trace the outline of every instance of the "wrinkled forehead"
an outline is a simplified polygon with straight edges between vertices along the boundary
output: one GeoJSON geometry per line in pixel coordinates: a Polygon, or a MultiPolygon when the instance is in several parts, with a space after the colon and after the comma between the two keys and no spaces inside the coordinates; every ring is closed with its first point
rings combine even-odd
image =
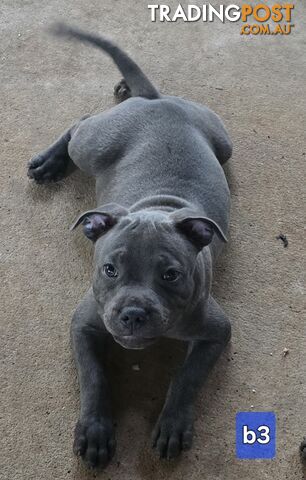
{"type": "Polygon", "coordinates": [[[184,265],[189,250],[186,240],[177,232],[173,223],[166,214],[152,212],[146,215],[140,214],[131,214],[121,219],[119,223],[114,227],[112,231],[103,238],[101,244],[101,252],[103,255],[117,255],[123,258],[128,255],[128,257],[134,256],[138,263],[149,259],[155,257],[166,260],[176,260],[184,265]]]}

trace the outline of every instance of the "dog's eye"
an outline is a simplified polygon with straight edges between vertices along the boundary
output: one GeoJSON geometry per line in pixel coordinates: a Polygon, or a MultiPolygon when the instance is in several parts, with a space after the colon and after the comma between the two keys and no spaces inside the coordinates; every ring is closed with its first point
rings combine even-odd
{"type": "Polygon", "coordinates": [[[181,275],[179,271],[178,271],[173,268],[169,268],[167,271],[162,274],[162,279],[169,282],[173,282],[177,280],[180,276],[181,275]]]}
{"type": "Polygon", "coordinates": [[[103,272],[109,277],[116,277],[118,276],[118,272],[117,270],[112,264],[108,263],[103,266],[103,272]]]}

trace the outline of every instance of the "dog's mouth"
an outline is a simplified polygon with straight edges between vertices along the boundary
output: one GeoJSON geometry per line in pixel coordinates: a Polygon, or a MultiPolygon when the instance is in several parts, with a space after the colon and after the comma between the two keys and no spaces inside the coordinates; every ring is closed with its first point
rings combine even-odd
{"type": "Polygon", "coordinates": [[[138,350],[143,349],[152,344],[156,341],[156,338],[146,338],[136,337],[132,335],[128,336],[113,336],[114,340],[123,347],[127,349],[133,349],[138,350]]]}

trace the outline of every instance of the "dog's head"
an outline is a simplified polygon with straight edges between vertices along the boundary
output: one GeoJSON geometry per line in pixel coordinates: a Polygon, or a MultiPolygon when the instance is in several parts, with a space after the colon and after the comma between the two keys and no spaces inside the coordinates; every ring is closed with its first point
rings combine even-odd
{"type": "Polygon", "coordinates": [[[224,241],[227,239],[218,225],[210,219],[194,214],[185,208],[172,213],[160,211],[144,210],[132,213],[115,204],[110,204],[95,210],[87,211],[79,217],[72,228],[82,223],[84,234],[95,243],[95,270],[93,284],[93,289],[100,315],[107,329],[118,343],[127,348],[143,348],[168,332],[175,329],[176,324],[181,321],[184,313],[194,306],[210,283],[210,276],[199,262],[199,252],[212,241],[215,233],[224,241]]]}

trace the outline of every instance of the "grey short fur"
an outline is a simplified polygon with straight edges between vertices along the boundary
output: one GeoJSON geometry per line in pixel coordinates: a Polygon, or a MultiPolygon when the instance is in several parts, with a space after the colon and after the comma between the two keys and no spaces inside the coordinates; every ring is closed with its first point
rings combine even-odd
{"type": "Polygon", "coordinates": [[[61,136],[54,144],[31,160],[27,174],[38,183],[56,181],[65,175],[70,164],[96,177],[97,207],[81,215],[72,228],[82,223],[85,235],[95,243],[95,268],[93,284],[77,308],[72,321],[71,334],[81,393],[81,410],[75,433],[74,450],[92,467],[105,466],[114,453],[115,443],[109,392],[101,358],[105,339],[110,335],[125,348],[144,348],[162,336],[183,340],[189,343],[187,357],[171,383],[164,406],[153,432],[152,442],[160,457],[172,458],[191,446],[193,427],[193,404],[197,393],[230,338],[231,329],[229,319],[211,295],[211,286],[213,267],[227,234],[229,222],[230,194],[222,166],[231,156],[232,145],[223,124],[217,115],[204,106],[173,96],[161,95],[134,62],[120,49],[104,38],[61,25],[55,29],[58,35],[88,43],[103,50],[111,56],[125,78],[115,88],[115,94],[122,102],[109,111],[84,118],[61,136]]]}

